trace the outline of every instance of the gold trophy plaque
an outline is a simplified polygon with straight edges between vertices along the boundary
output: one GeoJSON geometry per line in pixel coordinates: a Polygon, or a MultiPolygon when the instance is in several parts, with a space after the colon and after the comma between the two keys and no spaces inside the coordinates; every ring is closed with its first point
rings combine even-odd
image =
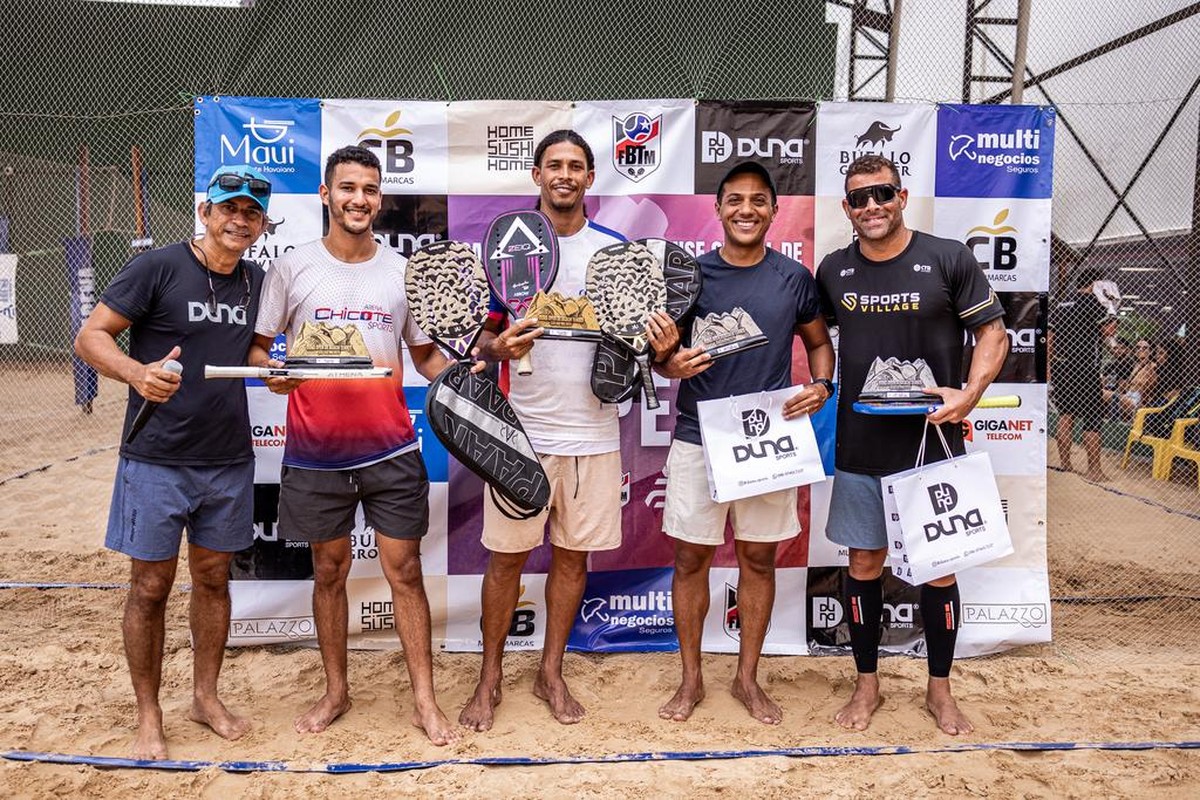
{"type": "Polygon", "coordinates": [[[289,365],[303,364],[312,366],[321,365],[333,367],[360,366],[371,366],[371,360],[362,335],[356,325],[348,324],[340,326],[322,322],[305,321],[291,346],[286,360],[289,365]]]}
{"type": "Polygon", "coordinates": [[[590,300],[585,295],[565,296],[557,292],[538,291],[526,312],[526,316],[537,317],[539,326],[546,329],[540,338],[582,341],[600,341],[601,333],[595,311],[590,300]]]}

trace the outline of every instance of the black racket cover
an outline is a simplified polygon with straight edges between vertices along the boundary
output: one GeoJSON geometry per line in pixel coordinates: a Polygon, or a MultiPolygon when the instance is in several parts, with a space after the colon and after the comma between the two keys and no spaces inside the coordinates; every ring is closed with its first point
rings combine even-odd
{"type": "Polygon", "coordinates": [[[458,362],[447,368],[428,386],[425,408],[428,423],[439,440],[457,460],[493,487],[496,492],[519,509],[530,512],[544,508],[550,503],[550,484],[537,456],[515,413],[493,378],[485,374],[472,373],[470,362],[458,362]]]}

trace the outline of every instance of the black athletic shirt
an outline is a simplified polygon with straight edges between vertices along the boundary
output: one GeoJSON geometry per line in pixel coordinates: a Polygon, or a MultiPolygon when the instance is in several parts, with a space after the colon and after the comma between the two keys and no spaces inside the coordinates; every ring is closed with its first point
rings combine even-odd
{"type": "MultiPolygon", "coordinates": [[[[204,466],[240,463],[253,459],[246,395],[243,380],[204,380],[204,365],[244,365],[253,336],[264,271],[244,258],[229,276],[207,271],[186,243],[179,243],[140,254],[127,263],[104,291],[100,302],[131,321],[129,355],[143,364],[163,358],[176,344],[183,349],[178,359],[183,366],[181,387],[169,401],[159,406],[133,442],[120,448],[120,454],[134,460],[177,466],[204,466]],[[216,315],[208,311],[209,277],[218,302],[216,315]],[[250,277],[249,305],[241,308],[246,295],[246,275],[250,277]]],[[[144,399],[130,386],[122,443],[144,399]]]]}
{"type": "Polygon", "coordinates": [[[696,405],[699,401],[791,386],[792,346],[796,325],[812,321],[820,312],[820,303],[813,276],[801,263],[768,248],[762,261],[753,266],[741,267],[730,265],[714,250],[697,258],[703,277],[701,293],[691,317],[682,325],[684,346],[690,346],[692,322],[697,315],[730,313],[737,307],[747,312],[768,339],[769,344],[717,359],[706,371],[680,383],[675,437],[699,445],[701,441],[696,405]]]}
{"type": "MultiPolygon", "coordinates": [[[[962,243],[914,231],[908,247],[894,259],[877,262],[863,259],[856,242],[825,257],[816,276],[826,314],[838,328],[839,393],[835,463],[838,469],[861,474],[886,475],[913,467],[924,422],[924,416],[869,416],[851,410],[873,365],[897,374],[914,372],[925,362],[937,386],[962,387],[964,376],[962,366],[965,332],[1003,315],[1003,309],[972,253],[962,243]]],[[[961,425],[942,425],[943,432],[956,455],[963,452],[961,425]]],[[[945,454],[936,434],[930,429],[927,446],[927,461],[941,460],[945,454]]]]}

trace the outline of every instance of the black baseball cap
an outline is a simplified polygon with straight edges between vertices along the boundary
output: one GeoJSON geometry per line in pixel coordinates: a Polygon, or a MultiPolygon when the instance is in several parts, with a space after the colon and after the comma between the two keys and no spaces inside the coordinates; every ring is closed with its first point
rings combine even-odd
{"type": "Polygon", "coordinates": [[[725,184],[733,178],[742,174],[752,174],[761,177],[768,187],[773,203],[777,204],[777,192],[775,183],[769,171],[760,163],[753,161],[742,161],[732,166],[718,184],[717,193],[718,202],[723,195],[725,184]]]}

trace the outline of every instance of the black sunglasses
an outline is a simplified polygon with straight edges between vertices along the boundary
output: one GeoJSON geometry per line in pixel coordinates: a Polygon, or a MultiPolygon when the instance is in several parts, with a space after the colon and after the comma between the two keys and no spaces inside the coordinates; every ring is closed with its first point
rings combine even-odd
{"type": "Polygon", "coordinates": [[[243,185],[247,186],[251,195],[255,197],[268,197],[271,193],[271,186],[270,182],[262,179],[230,173],[222,173],[215,178],[210,185],[210,189],[215,185],[224,191],[232,192],[240,190],[243,185]]]}
{"type": "Polygon", "coordinates": [[[854,209],[861,209],[866,207],[870,199],[874,199],[877,205],[882,205],[893,202],[901,188],[890,184],[879,184],[858,188],[847,192],[846,199],[850,207],[854,209]]]}

